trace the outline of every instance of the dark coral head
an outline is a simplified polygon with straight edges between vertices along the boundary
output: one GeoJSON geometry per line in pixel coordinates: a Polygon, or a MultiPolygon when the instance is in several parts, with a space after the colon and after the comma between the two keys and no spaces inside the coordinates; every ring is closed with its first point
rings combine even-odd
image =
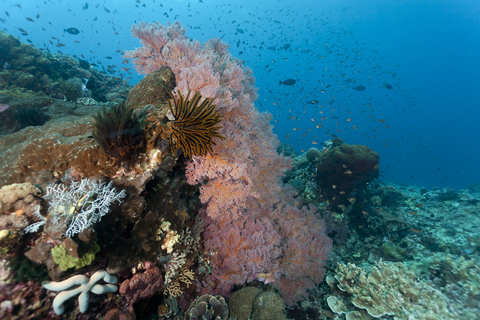
{"type": "Polygon", "coordinates": [[[213,152],[214,138],[225,139],[218,131],[222,127],[218,125],[221,120],[221,116],[218,112],[211,98],[206,98],[200,103],[202,97],[199,92],[195,92],[191,100],[189,100],[190,92],[185,99],[180,92],[177,99],[171,94],[171,100],[168,101],[169,107],[173,117],[171,124],[172,132],[170,139],[170,145],[174,154],[177,149],[182,149],[186,158],[191,159],[193,155],[205,155],[213,152]]]}
{"type": "Polygon", "coordinates": [[[135,159],[144,143],[144,134],[141,119],[134,113],[134,109],[128,107],[123,103],[108,109],[104,106],[98,114],[93,117],[93,137],[108,155],[115,158],[120,161],[128,162],[135,159]]]}
{"type": "Polygon", "coordinates": [[[49,120],[49,116],[45,114],[42,110],[36,108],[34,109],[17,109],[15,114],[14,117],[20,124],[22,128],[30,126],[41,126],[47,122],[49,120]]]}

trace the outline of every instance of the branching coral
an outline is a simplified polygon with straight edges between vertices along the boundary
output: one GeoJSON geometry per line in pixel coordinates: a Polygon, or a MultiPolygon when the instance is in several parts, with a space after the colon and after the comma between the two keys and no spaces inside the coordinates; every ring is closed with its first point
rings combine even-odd
{"type": "Polygon", "coordinates": [[[142,125],[142,121],[135,114],[133,109],[128,107],[123,103],[113,107],[108,110],[104,107],[98,114],[93,117],[93,137],[108,155],[120,161],[129,161],[135,158],[144,141],[144,137],[142,125]]]}
{"type": "MultiPolygon", "coordinates": [[[[51,199],[51,204],[49,208],[49,212],[54,223],[58,223],[61,217],[65,217],[68,224],[68,228],[65,233],[68,238],[79,233],[90,226],[101,220],[102,217],[109,212],[111,203],[117,201],[121,204],[121,199],[125,197],[127,191],[123,190],[117,193],[111,182],[107,185],[102,182],[84,179],[80,182],[72,182],[69,188],[63,184],[50,186],[47,187],[46,192],[45,199],[51,199]]],[[[36,232],[40,226],[44,225],[47,219],[38,214],[36,215],[42,220],[29,226],[24,230],[27,232],[36,232]]]]}
{"type": "Polygon", "coordinates": [[[170,137],[170,144],[175,155],[176,149],[182,149],[186,158],[191,159],[193,155],[202,156],[213,152],[212,146],[216,144],[212,138],[226,139],[217,131],[222,127],[216,125],[221,121],[221,117],[213,104],[213,99],[207,98],[200,103],[202,96],[197,90],[191,100],[189,100],[189,93],[185,99],[179,91],[177,99],[172,95],[168,103],[173,119],[171,127],[173,132],[170,137]]]}

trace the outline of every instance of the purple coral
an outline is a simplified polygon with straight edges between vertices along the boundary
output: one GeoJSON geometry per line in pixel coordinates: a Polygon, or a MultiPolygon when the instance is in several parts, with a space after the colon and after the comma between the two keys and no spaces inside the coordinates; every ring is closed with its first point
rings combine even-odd
{"type": "Polygon", "coordinates": [[[152,262],[145,262],[142,267],[145,271],[142,273],[137,273],[130,279],[125,280],[120,286],[119,293],[125,295],[126,299],[129,304],[132,304],[144,299],[148,298],[154,295],[155,293],[160,291],[164,286],[164,282],[162,274],[159,268],[152,262]]]}

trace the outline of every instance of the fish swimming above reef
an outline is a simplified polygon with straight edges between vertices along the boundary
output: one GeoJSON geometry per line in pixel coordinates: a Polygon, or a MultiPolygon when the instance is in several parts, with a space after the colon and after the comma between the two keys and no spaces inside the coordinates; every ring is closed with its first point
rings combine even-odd
{"type": "Polygon", "coordinates": [[[306,103],[314,105],[319,103],[319,100],[311,100],[306,103]]]}
{"type": "Polygon", "coordinates": [[[385,83],[383,84],[385,88],[390,90],[391,88],[392,90],[393,86],[387,83],[385,83]]]}
{"type": "Polygon", "coordinates": [[[9,105],[7,104],[0,104],[0,112],[2,112],[8,109],[9,107],[9,105]]]}
{"type": "Polygon", "coordinates": [[[352,88],[355,90],[359,91],[363,91],[367,88],[366,87],[362,85],[358,85],[358,86],[352,88]]]}
{"type": "Polygon", "coordinates": [[[81,68],[85,69],[89,69],[91,66],[89,62],[85,60],[79,59],[77,60],[79,60],[79,64],[81,68]]]}
{"type": "Polygon", "coordinates": [[[291,86],[295,84],[296,82],[296,80],[292,79],[288,79],[284,81],[282,82],[283,81],[279,81],[279,85],[283,84],[284,85],[291,86]]]}
{"type": "Polygon", "coordinates": [[[91,90],[95,89],[96,83],[93,77],[91,78],[87,81],[85,85],[86,89],[91,90]]]}
{"type": "Polygon", "coordinates": [[[77,35],[81,32],[78,29],[71,27],[72,28],[64,29],[64,32],[66,32],[70,34],[77,35]]]}

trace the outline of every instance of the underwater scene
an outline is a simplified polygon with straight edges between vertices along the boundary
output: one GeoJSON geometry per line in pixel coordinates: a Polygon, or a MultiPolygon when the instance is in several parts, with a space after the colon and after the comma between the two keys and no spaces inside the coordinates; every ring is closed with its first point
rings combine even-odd
{"type": "Polygon", "coordinates": [[[0,319],[55,319],[354,320],[404,320],[480,319],[480,76],[480,2],[476,0],[363,0],[225,0],[81,0],[0,0],[0,319]]]}

